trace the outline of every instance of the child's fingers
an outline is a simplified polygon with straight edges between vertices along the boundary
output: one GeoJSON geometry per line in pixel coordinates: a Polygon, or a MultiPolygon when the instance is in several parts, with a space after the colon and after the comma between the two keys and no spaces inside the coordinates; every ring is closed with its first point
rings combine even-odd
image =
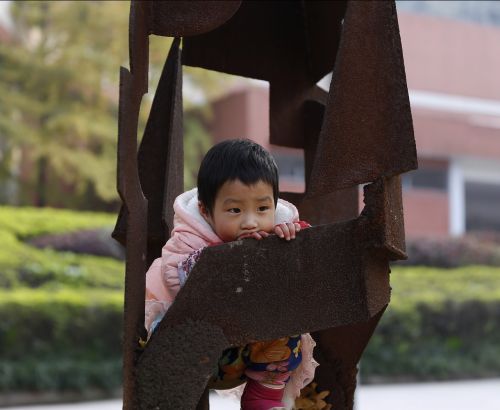
{"type": "Polygon", "coordinates": [[[298,233],[301,229],[301,227],[299,223],[294,223],[296,233],[297,231],[298,233]]]}
{"type": "Polygon", "coordinates": [[[280,226],[281,225],[276,225],[274,231],[277,236],[281,238],[285,237],[284,236],[284,234],[280,226]]]}
{"type": "Polygon", "coordinates": [[[263,238],[260,232],[253,232],[251,235],[251,237],[257,240],[261,240],[263,238]]]}
{"type": "Polygon", "coordinates": [[[269,236],[269,233],[268,233],[264,231],[257,231],[259,232],[254,232],[248,235],[248,237],[251,237],[255,239],[260,240],[269,236]]]}
{"type": "Polygon", "coordinates": [[[279,225],[282,231],[284,236],[280,236],[283,238],[288,241],[291,237],[290,229],[288,225],[284,223],[279,225]]]}
{"type": "Polygon", "coordinates": [[[294,223],[288,223],[287,225],[289,229],[290,233],[290,239],[295,239],[296,235],[296,228],[294,223]]]}

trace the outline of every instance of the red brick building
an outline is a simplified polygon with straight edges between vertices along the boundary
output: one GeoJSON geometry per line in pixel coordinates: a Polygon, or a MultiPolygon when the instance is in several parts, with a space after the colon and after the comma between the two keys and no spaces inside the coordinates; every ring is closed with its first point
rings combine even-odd
{"type": "MultiPolygon", "coordinates": [[[[500,75],[500,28],[453,20],[400,12],[399,21],[419,159],[419,170],[403,175],[406,232],[409,237],[460,235],[470,231],[485,230],[500,231],[500,75]]],[[[215,141],[227,138],[248,137],[268,147],[273,153],[280,167],[281,189],[285,191],[303,191],[303,156],[301,150],[272,146],[268,145],[269,115],[268,89],[263,85],[244,85],[212,103],[214,123],[211,131],[215,141]]],[[[321,81],[328,90],[328,78],[321,81]]]]}

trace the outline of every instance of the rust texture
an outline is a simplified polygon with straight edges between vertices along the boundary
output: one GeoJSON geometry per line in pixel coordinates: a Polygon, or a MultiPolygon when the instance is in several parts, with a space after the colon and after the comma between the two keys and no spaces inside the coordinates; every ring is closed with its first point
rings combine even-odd
{"type": "Polygon", "coordinates": [[[341,24],[346,2],[342,1],[329,2],[323,1],[244,1],[239,9],[227,23],[217,29],[203,35],[185,38],[184,43],[184,64],[269,81],[270,85],[270,141],[274,144],[302,148],[304,143],[304,124],[302,110],[304,102],[314,96],[317,82],[332,70],[340,37],[341,24]]]}
{"type": "MultiPolygon", "coordinates": [[[[173,228],[173,208],[166,204],[172,204],[176,196],[183,192],[183,162],[178,160],[183,158],[182,105],[182,73],[180,43],[180,39],[175,39],[164,66],[138,153],[138,171],[142,190],[148,202],[148,228],[147,265],[151,264],[154,259],[160,256],[161,248],[168,238],[170,232],[173,228]]],[[[127,218],[125,209],[123,206],[114,231],[115,236],[119,237],[121,233],[126,232],[127,218]]]]}
{"type": "Polygon", "coordinates": [[[151,9],[151,34],[174,37],[199,35],[215,29],[230,19],[239,8],[241,4],[241,0],[179,0],[175,1],[155,1],[149,2],[151,9]]]}
{"type": "Polygon", "coordinates": [[[372,182],[379,177],[396,175],[417,168],[416,151],[411,114],[395,5],[387,1],[351,1],[348,5],[344,21],[344,28],[333,73],[328,101],[325,110],[325,118],[319,139],[319,152],[312,173],[312,184],[307,193],[312,196],[364,183],[372,182]]]}
{"type": "Polygon", "coordinates": [[[315,379],[320,389],[332,392],[325,400],[338,410],[352,410],[359,359],[390,300],[389,260],[406,259],[400,173],[416,168],[416,152],[395,6],[394,2],[360,1],[132,1],[130,15],[130,71],[121,68],[118,155],[118,189],[123,202],[113,237],[126,246],[124,349],[124,409],[208,409],[209,379],[223,348],[310,331],[317,343],[314,354],[319,363],[315,379]],[[272,237],[263,241],[243,240],[206,249],[176,300],[143,351],[137,350],[139,338],[143,336],[145,272],[153,259],[159,255],[173,225],[172,200],[181,192],[183,179],[182,64],[270,81],[270,141],[274,144],[304,149],[306,193],[280,193],[298,207],[302,218],[314,224],[289,243],[272,237]],[[156,93],[141,145],[137,150],[137,124],[142,96],[148,91],[148,46],[150,34],[174,37],[156,93]],[[330,92],[322,91],[315,83],[333,70],[330,92]],[[358,184],[364,184],[364,209],[358,213],[358,184]]]}

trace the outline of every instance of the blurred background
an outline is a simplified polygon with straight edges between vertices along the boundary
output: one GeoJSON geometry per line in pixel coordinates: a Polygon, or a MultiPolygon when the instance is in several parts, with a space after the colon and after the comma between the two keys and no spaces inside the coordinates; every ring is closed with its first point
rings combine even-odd
{"type": "MultiPolygon", "coordinates": [[[[123,251],[110,237],[120,204],[116,188],[116,159],[119,65],[128,66],[128,1],[2,1],[0,9],[0,265],[0,406],[119,397],[121,381],[120,341],[122,322],[124,268],[123,251]]],[[[498,380],[500,376],[500,79],[500,1],[397,1],[398,13],[420,168],[403,176],[405,220],[409,261],[392,266],[393,299],[361,361],[360,381],[364,385],[383,386],[394,383],[466,380],[498,380]]],[[[185,188],[193,188],[200,158],[212,144],[226,138],[248,137],[267,147],[278,161],[281,190],[301,192],[304,188],[303,151],[268,145],[269,93],[267,83],[184,66],[185,188]]],[[[150,35],[150,91],[143,99],[138,136],[142,135],[154,92],[171,40],[150,35]]],[[[319,84],[328,90],[330,77],[326,76],[319,84]]],[[[361,402],[361,410],[376,409],[361,402]]]]}

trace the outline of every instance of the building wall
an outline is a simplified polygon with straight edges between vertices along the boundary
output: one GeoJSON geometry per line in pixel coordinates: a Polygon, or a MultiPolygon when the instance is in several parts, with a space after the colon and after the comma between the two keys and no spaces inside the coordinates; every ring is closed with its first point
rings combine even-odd
{"type": "Polygon", "coordinates": [[[500,28],[418,14],[399,12],[398,17],[407,77],[409,89],[418,90],[429,90],[449,94],[481,97],[488,99],[500,99],[500,81],[493,81],[497,78],[500,65],[500,54],[498,50],[500,42],[500,28]]]}
{"type": "Polygon", "coordinates": [[[237,138],[249,138],[263,146],[268,150],[270,146],[268,137],[269,131],[269,93],[267,88],[254,86],[239,86],[212,103],[212,107],[213,119],[210,131],[214,138],[214,142],[219,142],[226,139],[237,138]]]}
{"type": "Polygon", "coordinates": [[[404,191],[403,198],[403,202],[405,225],[405,230],[408,238],[415,238],[429,236],[441,238],[448,236],[449,232],[449,213],[448,208],[449,206],[447,193],[433,190],[419,189],[415,189],[408,191],[404,191]],[[427,210],[424,215],[423,210],[427,210]]]}
{"type": "Polygon", "coordinates": [[[417,151],[421,157],[477,157],[495,160],[496,159],[500,160],[500,145],[499,130],[493,122],[488,123],[485,119],[481,122],[465,115],[435,113],[428,113],[414,109],[413,119],[417,145],[417,151]]]}

